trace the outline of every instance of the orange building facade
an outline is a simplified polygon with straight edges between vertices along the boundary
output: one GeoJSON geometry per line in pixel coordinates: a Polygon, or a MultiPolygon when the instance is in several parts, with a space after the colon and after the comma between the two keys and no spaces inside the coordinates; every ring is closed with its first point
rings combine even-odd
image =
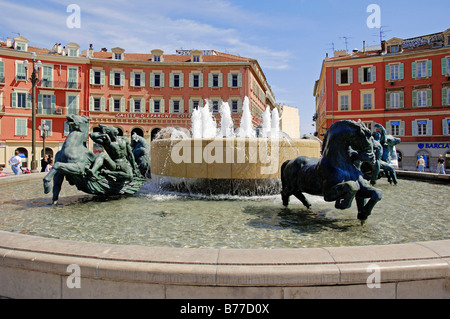
{"type": "MultiPolygon", "coordinates": [[[[97,53],[91,48],[81,52],[78,44],[70,43],[63,47],[57,44],[50,50],[28,46],[28,40],[22,37],[0,43],[0,165],[5,165],[16,149],[21,152],[24,166],[30,166],[31,142],[31,99],[32,91],[29,79],[32,71],[31,53],[35,52],[42,65],[36,92],[36,157],[39,161],[43,154],[43,139],[39,130],[41,123],[50,128],[45,140],[46,153],[53,155],[58,151],[68,134],[65,116],[69,114],[84,115],[90,117],[90,130],[94,131],[101,124],[117,127],[121,135],[130,137],[134,132],[150,142],[159,131],[166,127],[175,127],[189,130],[191,126],[191,115],[193,110],[208,103],[215,117],[219,122],[221,102],[228,102],[235,122],[235,127],[239,126],[244,98],[248,97],[255,127],[261,122],[263,113],[268,105],[271,109],[278,106],[261,68],[256,60],[213,51],[181,50],[174,54],[166,54],[161,50],[153,50],[149,53],[127,53],[123,48],[103,49],[97,53]],[[24,59],[31,63],[26,72],[23,67],[24,59]]],[[[95,151],[93,143],[89,141],[89,148],[95,151]]]]}
{"type": "Polygon", "coordinates": [[[375,123],[383,124],[388,133],[400,138],[402,142],[397,147],[400,168],[414,170],[418,155],[426,158],[428,171],[435,172],[438,155],[446,156],[446,167],[450,168],[450,29],[443,32],[407,39],[394,38],[383,42],[380,48],[365,48],[348,54],[344,51],[335,51],[335,57],[324,59],[320,78],[316,81],[314,92],[316,99],[316,133],[321,139],[327,129],[336,121],[345,119],[360,120],[373,130],[375,123]]]}

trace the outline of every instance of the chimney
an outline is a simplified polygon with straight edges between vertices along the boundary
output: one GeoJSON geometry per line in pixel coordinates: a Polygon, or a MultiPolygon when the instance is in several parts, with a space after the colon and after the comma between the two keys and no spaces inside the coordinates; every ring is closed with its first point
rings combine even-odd
{"type": "Polygon", "coordinates": [[[10,38],[8,37],[6,40],[6,45],[8,48],[12,46],[12,42],[10,38]]]}
{"type": "Polygon", "coordinates": [[[103,48],[102,47],[101,52],[107,52],[107,48],[103,48]]]}

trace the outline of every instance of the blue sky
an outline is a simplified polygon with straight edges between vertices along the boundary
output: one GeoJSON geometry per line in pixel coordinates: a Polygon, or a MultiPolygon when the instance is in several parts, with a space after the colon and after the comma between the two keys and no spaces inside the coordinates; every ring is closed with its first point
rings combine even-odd
{"type": "Polygon", "coordinates": [[[367,18],[372,14],[366,10],[369,4],[379,5],[382,30],[386,40],[393,37],[408,38],[443,31],[450,27],[450,2],[446,0],[419,1],[415,0],[366,1],[362,0],[282,0],[275,1],[257,0],[156,0],[127,0],[74,0],[10,1],[0,0],[0,38],[14,37],[19,33],[30,40],[30,45],[51,48],[55,42],[65,44],[76,41],[84,50],[92,43],[96,51],[104,47],[110,49],[117,46],[124,48],[128,52],[148,52],[156,48],[162,49],[167,53],[174,54],[176,49],[210,49],[253,58],[258,60],[275,95],[277,102],[297,107],[299,111],[302,135],[313,133],[312,119],[314,108],[313,86],[319,75],[326,52],[332,57],[332,42],[336,50],[346,49],[344,37],[347,37],[347,47],[349,51],[355,48],[361,49],[363,41],[368,45],[379,44],[380,29],[367,27],[367,18]],[[80,9],[80,28],[68,28],[66,22],[72,12],[66,12],[69,4],[77,4],[80,9]]]}

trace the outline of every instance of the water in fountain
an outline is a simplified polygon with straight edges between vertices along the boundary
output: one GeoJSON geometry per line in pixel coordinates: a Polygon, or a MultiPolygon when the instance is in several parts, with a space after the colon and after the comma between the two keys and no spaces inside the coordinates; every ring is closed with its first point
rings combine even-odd
{"type": "Polygon", "coordinates": [[[271,128],[271,116],[270,107],[268,106],[264,112],[263,115],[262,135],[262,137],[264,137],[265,138],[270,136],[271,128]]]}
{"type": "Polygon", "coordinates": [[[210,111],[210,108],[208,100],[205,100],[205,106],[204,106],[200,108],[202,125],[202,137],[205,138],[215,138],[217,134],[217,125],[210,111]]]}
{"type": "Polygon", "coordinates": [[[280,126],[279,124],[280,120],[278,110],[277,108],[274,108],[272,112],[271,123],[271,138],[279,138],[280,136],[280,126]]]}
{"type": "Polygon", "coordinates": [[[256,137],[256,133],[253,127],[252,122],[252,114],[251,116],[249,105],[249,101],[248,97],[245,97],[244,99],[242,115],[238,135],[238,137],[245,137],[252,138],[256,137]]]}
{"type": "Polygon", "coordinates": [[[203,129],[202,128],[202,114],[200,110],[198,109],[194,109],[192,113],[191,122],[192,123],[191,128],[191,132],[192,138],[202,138],[203,129]]]}
{"type": "Polygon", "coordinates": [[[223,102],[220,109],[221,119],[221,135],[224,137],[233,137],[235,136],[234,131],[234,124],[231,115],[231,113],[229,105],[227,102],[223,102]]]}

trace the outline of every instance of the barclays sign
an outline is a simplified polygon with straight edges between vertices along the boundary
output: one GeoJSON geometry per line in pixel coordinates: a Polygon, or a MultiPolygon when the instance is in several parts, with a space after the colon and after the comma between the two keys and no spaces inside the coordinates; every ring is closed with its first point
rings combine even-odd
{"type": "Polygon", "coordinates": [[[450,143],[428,143],[422,144],[418,144],[419,149],[427,149],[434,148],[443,149],[450,148],[450,143]]]}

